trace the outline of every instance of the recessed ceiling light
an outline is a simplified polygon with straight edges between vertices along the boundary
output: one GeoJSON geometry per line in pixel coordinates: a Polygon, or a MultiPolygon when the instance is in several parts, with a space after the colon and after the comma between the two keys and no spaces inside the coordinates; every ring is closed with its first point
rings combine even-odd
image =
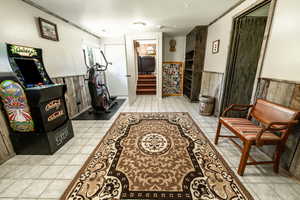
{"type": "Polygon", "coordinates": [[[145,27],[147,24],[145,22],[139,21],[137,21],[133,23],[134,27],[141,28],[145,27]]]}
{"type": "Polygon", "coordinates": [[[162,29],[166,26],[160,25],[156,25],[156,28],[161,29],[162,29]]]}
{"type": "Polygon", "coordinates": [[[190,3],[188,2],[184,2],[184,6],[185,8],[189,8],[190,7],[190,3]]]}

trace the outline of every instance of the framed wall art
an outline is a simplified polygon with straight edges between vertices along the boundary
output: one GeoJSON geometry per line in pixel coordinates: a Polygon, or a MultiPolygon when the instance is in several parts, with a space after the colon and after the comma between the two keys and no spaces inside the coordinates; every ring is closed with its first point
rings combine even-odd
{"type": "Polygon", "coordinates": [[[214,42],[213,40],[212,47],[212,52],[213,54],[217,54],[219,52],[220,40],[215,40],[214,42]]]}
{"type": "Polygon", "coordinates": [[[184,71],[182,62],[163,62],[163,66],[162,73],[163,71],[162,77],[163,81],[162,86],[163,86],[162,90],[163,92],[163,96],[182,96],[183,94],[183,73],[184,71]]]}
{"type": "Polygon", "coordinates": [[[49,21],[42,18],[38,18],[39,26],[41,37],[47,39],[55,41],[59,41],[59,38],[57,29],[57,25],[49,21]]]}

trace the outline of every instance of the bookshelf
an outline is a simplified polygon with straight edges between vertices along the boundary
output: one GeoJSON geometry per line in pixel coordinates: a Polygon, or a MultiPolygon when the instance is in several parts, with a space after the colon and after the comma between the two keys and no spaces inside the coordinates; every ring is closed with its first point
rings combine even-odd
{"type": "Polygon", "coordinates": [[[191,102],[197,102],[199,99],[200,87],[201,89],[202,74],[204,63],[206,43],[207,33],[207,26],[197,26],[186,36],[186,40],[185,63],[184,78],[183,89],[183,93],[186,97],[190,99],[191,102]]]}

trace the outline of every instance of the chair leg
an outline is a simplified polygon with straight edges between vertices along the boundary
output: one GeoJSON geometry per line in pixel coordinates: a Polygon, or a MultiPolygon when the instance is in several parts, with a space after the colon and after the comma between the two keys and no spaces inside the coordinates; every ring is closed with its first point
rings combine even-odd
{"type": "Polygon", "coordinates": [[[284,147],[282,144],[278,144],[276,148],[274,159],[275,163],[274,162],[273,169],[275,173],[278,173],[279,171],[279,166],[280,162],[281,154],[283,150],[283,146],[284,147]]]}
{"type": "Polygon", "coordinates": [[[243,176],[247,162],[249,155],[249,154],[251,147],[251,143],[249,142],[244,142],[244,145],[242,154],[238,170],[238,174],[241,176],[243,176]]]}
{"type": "Polygon", "coordinates": [[[214,143],[217,145],[218,143],[219,138],[220,134],[221,126],[222,125],[220,121],[219,120],[217,129],[214,143]]]}

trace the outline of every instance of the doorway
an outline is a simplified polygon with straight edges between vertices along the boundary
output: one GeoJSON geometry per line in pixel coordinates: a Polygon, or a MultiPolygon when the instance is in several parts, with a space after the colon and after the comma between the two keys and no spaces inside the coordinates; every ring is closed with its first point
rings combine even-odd
{"type": "Polygon", "coordinates": [[[136,40],[134,41],[135,45],[135,48],[136,56],[135,56],[138,75],[137,85],[136,92],[137,95],[156,95],[156,73],[157,59],[156,54],[157,50],[156,49],[157,45],[156,44],[156,40],[136,40]]]}
{"type": "Polygon", "coordinates": [[[136,93],[138,76],[137,55],[135,49],[135,41],[142,40],[152,40],[156,41],[156,68],[155,66],[156,74],[155,72],[156,78],[156,97],[160,99],[162,99],[162,56],[163,49],[162,48],[163,40],[163,36],[162,32],[152,32],[154,33],[148,32],[150,33],[130,34],[125,35],[126,49],[127,73],[126,78],[127,76],[128,88],[128,99],[129,105],[133,105],[136,99],[136,93]]]}
{"type": "MultiPolygon", "coordinates": [[[[221,109],[223,110],[231,104],[250,104],[258,71],[258,65],[261,54],[262,46],[266,29],[271,1],[266,1],[263,3],[258,5],[235,18],[233,22],[233,28],[231,44],[231,48],[228,59],[225,78],[225,85],[221,109]]],[[[240,112],[238,113],[229,113],[231,117],[245,117],[248,112],[240,112]]]]}
{"type": "Polygon", "coordinates": [[[104,46],[104,50],[107,60],[113,64],[108,68],[106,73],[107,85],[111,95],[116,96],[127,96],[128,94],[127,80],[126,76],[127,72],[126,66],[126,62],[125,45],[121,44],[105,44],[104,46]]]}

